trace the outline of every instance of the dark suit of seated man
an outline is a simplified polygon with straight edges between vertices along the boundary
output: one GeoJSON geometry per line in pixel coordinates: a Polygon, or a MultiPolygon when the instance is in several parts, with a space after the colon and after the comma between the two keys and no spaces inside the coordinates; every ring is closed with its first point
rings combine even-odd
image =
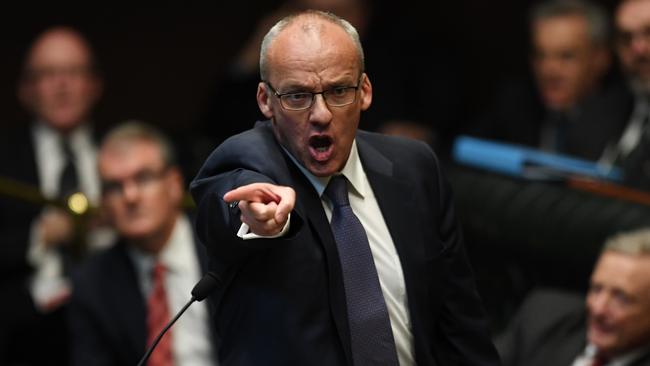
{"type": "Polygon", "coordinates": [[[552,365],[563,366],[595,365],[608,366],[641,366],[650,365],[650,229],[645,229],[634,232],[621,234],[608,240],[592,275],[590,288],[585,302],[584,295],[555,291],[538,291],[531,294],[524,303],[509,328],[496,342],[505,366],[525,365],[530,366],[552,365]]]}
{"type": "MultiPolygon", "coordinates": [[[[181,203],[184,195],[182,175],[176,165],[172,146],[156,129],[137,122],[127,122],[111,131],[102,143],[98,164],[103,186],[102,201],[111,222],[121,238],[115,246],[90,258],[75,280],[70,312],[73,365],[136,365],[152,341],[164,326],[190,298],[190,291],[206,269],[207,256],[203,247],[197,245],[188,217],[182,213],[181,203]]],[[[195,365],[216,365],[216,338],[212,332],[206,303],[195,303],[163,338],[154,351],[147,365],[195,365]]]]}
{"type": "Polygon", "coordinates": [[[363,53],[356,30],[346,21],[329,13],[310,11],[280,20],[265,36],[261,49],[261,77],[256,96],[261,111],[271,121],[227,140],[212,153],[190,187],[198,206],[197,235],[207,247],[212,263],[224,281],[224,288],[217,293],[217,328],[223,340],[218,354],[222,365],[494,365],[499,361],[487,331],[484,312],[477,293],[453,207],[451,195],[433,151],[422,142],[357,131],[361,114],[372,102],[372,87],[363,65],[363,53]]]}

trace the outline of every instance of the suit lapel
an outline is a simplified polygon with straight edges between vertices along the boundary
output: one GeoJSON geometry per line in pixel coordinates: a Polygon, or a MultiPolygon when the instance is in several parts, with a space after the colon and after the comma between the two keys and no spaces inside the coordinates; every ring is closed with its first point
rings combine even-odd
{"type": "Polygon", "coordinates": [[[415,203],[412,186],[405,181],[400,180],[394,176],[393,163],[362,139],[357,139],[360,157],[369,181],[384,219],[392,238],[401,262],[407,284],[409,283],[410,276],[408,263],[410,255],[409,247],[420,240],[415,232],[411,229],[414,218],[407,213],[414,211],[415,203]]]}
{"type": "Polygon", "coordinates": [[[146,341],[147,337],[146,320],[146,304],[138,285],[139,281],[136,275],[134,266],[126,251],[124,243],[118,243],[119,247],[119,260],[118,264],[120,268],[114,271],[112,283],[113,285],[112,296],[115,300],[113,304],[115,310],[111,312],[117,317],[115,320],[119,325],[118,329],[124,329],[131,352],[139,357],[143,355],[147,346],[146,341]]]}
{"type": "MultiPolygon", "coordinates": [[[[419,257],[417,248],[422,247],[422,239],[419,233],[413,229],[415,222],[423,218],[412,216],[417,203],[414,194],[413,185],[396,177],[393,164],[365,140],[358,138],[357,140],[361,161],[394,244],[400,260],[405,283],[406,292],[409,299],[420,296],[428,292],[429,281],[423,280],[417,272],[419,257]]],[[[432,311],[428,309],[417,309],[418,301],[408,301],[416,359],[427,359],[419,352],[429,347],[423,336],[422,324],[424,321],[420,317],[421,311],[432,311]]]]}
{"type": "Polygon", "coordinates": [[[646,353],[642,356],[636,360],[631,363],[630,366],[646,366],[650,365],[650,351],[646,351],[646,353]]]}
{"type": "Polygon", "coordinates": [[[556,349],[557,351],[552,352],[553,354],[546,355],[551,362],[546,364],[561,365],[571,365],[577,356],[582,353],[582,352],[586,346],[586,335],[583,328],[580,332],[575,332],[570,336],[560,342],[557,342],[556,349]]]}
{"type": "Polygon", "coordinates": [[[544,337],[541,344],[535,346],[538,350],[534,352],[535,356],[525,361],[532,366],[553,365],[571,365],[574,361],[584,350],[586,346],[585,312],[580,308],[576,314],[566,318],[560,326],[561,328],[554,331],[555,337],[544,337]]]}

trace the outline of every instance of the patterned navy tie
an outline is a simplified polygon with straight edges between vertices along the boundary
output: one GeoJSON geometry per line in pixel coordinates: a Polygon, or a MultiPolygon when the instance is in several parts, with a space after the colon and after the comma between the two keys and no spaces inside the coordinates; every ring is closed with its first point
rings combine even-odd
{"type": "Polygon", "coordinates": [[[378,276],[365,230],[349,204],[347,185],[347,180],[343,175],[332,177],[325,191],[325,195],[330,199],[333,205],[331,226],[337,246],[342,270],[351,339],[352,355],[355,366],[376,365],[399,365],[388,312],[379,282],[378,276]]]}

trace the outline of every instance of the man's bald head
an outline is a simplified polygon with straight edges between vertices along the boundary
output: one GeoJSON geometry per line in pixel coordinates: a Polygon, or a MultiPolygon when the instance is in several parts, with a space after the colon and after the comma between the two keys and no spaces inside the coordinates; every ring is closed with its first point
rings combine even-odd
{"type": "Polygon", "coordinates": [[[322,25],[322,21],[334,24],[342,28],[348,35],[355,46],[359,61],[360,74],[365,71],[365,67],[364,54],[358,32],[349,22],[331,13],[321,11],[309,10],[297,14],[286,17],[275,24],[269,31],[264,38],[261,46],[260,55],[260,75],[262,80],[267,80],[269,76],[269,51],[273,43],[282,32],[290,27],[297,26],[305,32],[317,32],[322,25]]]}

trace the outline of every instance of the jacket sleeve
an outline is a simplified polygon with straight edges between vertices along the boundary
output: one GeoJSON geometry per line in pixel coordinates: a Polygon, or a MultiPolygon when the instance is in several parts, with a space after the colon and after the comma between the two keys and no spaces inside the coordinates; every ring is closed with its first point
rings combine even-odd
{"type": "Polygon", "coordinates": [[[302,225],[302,220],[295,209],[291,214],[290,231],[283,237],[272,239],[261,239],[243,240],[236,235],[241,225],[240,212],[237,206],[231,206],[222,199],[225,193],[238,187],[253,183],[287,184],[278,180],[275,172],[282,169],[281,165],[285,161],[278,146],[269,145],[275,142],[268,139],[249,141],[250,139],[235,138],[227,141],[214,151],[190,185],[190,191],[197,206],[195,226],[198,239],[206,246],[213,270],[225,276],[248,258],[292,238],[302,225]],[[255,145],[255,149],[240,147],[255,145]]]}

